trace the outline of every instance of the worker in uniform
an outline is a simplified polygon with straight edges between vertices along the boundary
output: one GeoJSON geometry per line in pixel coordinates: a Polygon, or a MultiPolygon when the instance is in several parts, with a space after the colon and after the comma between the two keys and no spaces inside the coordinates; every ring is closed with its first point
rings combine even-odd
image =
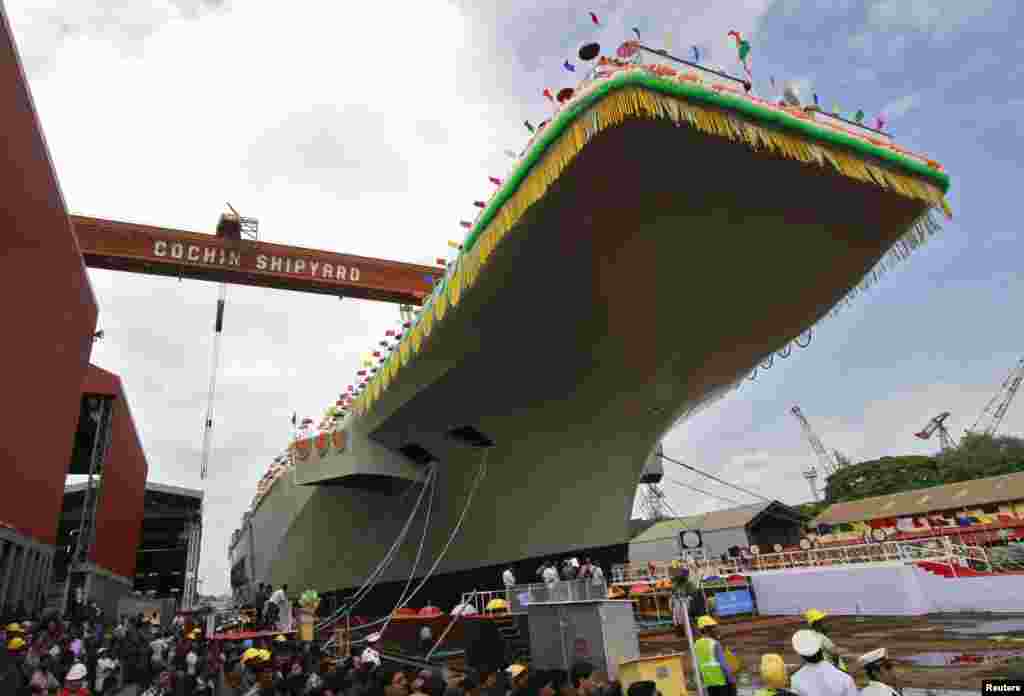
{"type": "Polygon", "coordinates": [[[372,663],[376,666],[381,665],[381,659],[377,648],[381,635],[378,633],[372,633],[367,638],[368,645],[361,654],[360,659],[362,664],[372,663]]]}
{"type": "Polygon", "coordinates": [[[902,696],[902,692],[886,683],[892,679],[892,665],[888,658],[887,649],[881,648],[859,657],[859,662],[864,668],[870,682],[861,692],[861,696],[902,696]]]}
{"type": "Polygon", "coordinates": [[[697,618],[697,626],[701,636],[694,644],[694,650],[703,683],[709,696],[736,696],[736,681],[727,661],[725,651],[717,635],[717,623],[712,617],[705,615],[697,618]]]}
{"type": "Polygon", "coordinates": [[[795,633],[792,639],[793,648],[803,659],[804,664],[792,677],[792,690],[800,696],[858,696],[858,690],[851,676],[839,669],[824,657],[823,635],[813,630],[801,629],[795,633]]]}
{"type": "Polygon", "coordinates": [[[838,654],[838,650],[829,637],[828,613],[813,608],[805,611],[804,618],[806,619],[809,629],[821,635],[825,659],[841,670],[848,673],[847,665],[844,659],[838,654]]]}
{"type": "Polygon", "coordinates": [[[754,696],[792,696],[793,692],[788,690],[789,679],[784,659],[780,654],[766,654],[761,657],[760,670],[762,688],[755,692],[754,696]]]}

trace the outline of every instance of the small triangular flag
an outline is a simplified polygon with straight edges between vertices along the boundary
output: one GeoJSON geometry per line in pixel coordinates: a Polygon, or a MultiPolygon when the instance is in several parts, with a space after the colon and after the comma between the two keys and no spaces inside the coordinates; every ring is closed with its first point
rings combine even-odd
{"type": "Polygon", "coordinates": [[[501,179],[496,177],[492,176],[488,177],[490,182],[494,184],[499,186],[503,183],[501,179]]]}
{"type": "Polygon", "coordinates": [[[700,52],[699,48],[695,45],[693,46],[692,46],[694,57],[694,62],[699,64],[700,60],[700,52]]]}
{"type": "Polygon", "coordinates": [[[549,100],[553,102],[554,102],[554,97],[549,88],[545,88],[543,92],[543,96],[547,98],[549,100]]]}
{"type": "Polygon", "coordinates": [[[589,15],[592,20],[593,24],[597,25],[601,25],[599,19],[595,13],[590,11],[589,15]]]}
{"type": "Polygon", "coordinates": [[[855,115],[855,121],[858,123],[862,123],[865,116],[863,110],[858,110],[855,115]]]}
{"type": "Polygon", "coordinates": [[[637,40],[640,41],[641,39],[640,33],[638,28],[634,27],[632,30],[635,34],[637,36],[637,40]]]}
{"type": "Polygon", "coordinates": [[[575,72],[575,68],[567,59],[562,66],[567,70],[571,72],[575,72]]]}
{"type": "Polygon", "coordinates": [[[535,132],[535,129],[533,125],[527,120],[523,122],[526,127],[531,133],[535,132]]]}
{"type": "Polygon", "coordinates": [[[886,122],[884,118],[882,117],[877,117],[876,120],[876,130],[882,130],[884,127],[886,122]]]}
{"type": "Polygon", "coordinates": [[[483,209],[486,208],[486,203],[482,201],[474,201],[474,205],[479,208],[483,209]]]}
{"type": "Polygon", "coordinates": [[[460,225],[463,227],[467,229],[471,229],[472,227],[472,223],[467,221],[460,221],[460,225]]]}
{"type": "Polygon", "coordinates": [[[813,98],[815,105],[820,105],[819,102],[819,98],[817,93],[813,93],[813,98]]]}

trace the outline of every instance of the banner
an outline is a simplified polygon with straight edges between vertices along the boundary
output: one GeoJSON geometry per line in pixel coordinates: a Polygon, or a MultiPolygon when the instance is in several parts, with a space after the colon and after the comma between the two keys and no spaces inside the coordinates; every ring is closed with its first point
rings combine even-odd
{"type": "Polygon", "coordinates": [[[739,590],[736,591],[723,592],[714,594],[715,602],[715,613],[721,617],[755,612],[753,598],[749,590],[739,590]]]}

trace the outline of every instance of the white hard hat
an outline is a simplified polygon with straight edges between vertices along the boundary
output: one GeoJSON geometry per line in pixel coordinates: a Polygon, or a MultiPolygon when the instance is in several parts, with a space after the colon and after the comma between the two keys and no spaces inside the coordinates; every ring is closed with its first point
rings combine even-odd
{"type": "Polygon", "coordinates": [[[66,677],[66,681],[79,681],[84,679],[87,675],[87,668],[81,663],[75,663],[69,670],[66,677]]]}
{"type": "Polygon", "coordinates": [[[800,655],[804,657],[810,657],[815,655],[821,651],[823,646],[823,640],[821,634],[811,630],[803,629],[798,631],[793,635],[792,644],[795,651],[800,655]]]}

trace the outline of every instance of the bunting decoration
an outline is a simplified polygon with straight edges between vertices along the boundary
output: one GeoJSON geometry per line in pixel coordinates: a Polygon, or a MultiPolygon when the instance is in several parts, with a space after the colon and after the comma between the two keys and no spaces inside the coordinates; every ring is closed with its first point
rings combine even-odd
{"type": "Polygon", "coordinates": [[[468,221],[460,221],[460,226],[461,226],[466,229],[472,229],[472,223],[468,221]]]}
{"type": "Polygon", "coordinates": [[[858,123],[862,123],[865,116],[865,114],[863,110],[858,110],[855,115],[854,120],[858,123]]]}
{"type": "Polygon", "coordinates": [[[700,51],[697,45],[693,45],[692,49],[694,57],[694,62],[700,64],[700,51]]]}
{"type": "Polygon", "coordinates": [[[886,122],[885,118],[881,117],[876,117],[875,128],[877,130],[881,130],[885,127],[886,122]]]}
{"type": "Polygon", "coordinates": [[[737,31],[733,30],[728,33],[728,36],[733,37],[736,43],[739,59],[748,77],[752,77],[751,71],[749,65],[750,43],[742,38],[741,34],[737,31]]]}
{"type": "Polygon", "coordinates": [[[632,30],[635,34],[637,38],[638,41],[641,41],[641,36],[638,28],[634,27],[632,30]]]}
{"type": "Polygon", "coordinates": [[[474,206],[475,206],[481,209],[485,209],[486,207],[486,203],[482,201],[474,201],[474,206]]]}
{"type": "Polygon", "coordinates": [[[575,72],[575,66],[571,64],[567,59],[563,64],[563,66],[566,70],[571,72],[575,72]]]}
{"type": "Polygon", "coordinates": [[[535,127],[531,124],[529,120],[525,120],[524,123],[525,127],[532,133],[536,132],[535,131],[535,127]]]}
{"type": "Polygon", "coordinates": [[[489,180],[492,184],[499,186],[501,186],[503,182],[502,179],[496,177],[490,176],[489,177],[488,176],[489,180]]]}
{"type": "Polygon", "coordinates": [[[546,97],[549,101],[554,102],[554,97],[549,88],[545,88],[543,92],[543,96],[546,97]]]}
{"type": "Polygon", "coordinates": [[[594,25],[600,26],[600,22],[598,16],[593,12],[589,12],[590,17],[594,25]]]}
{"type": "Polygon", "coordinates": [[[813,93],[813,97],[814,103],[816,106],[820,106],[819,99],[819,97],[817,93],[813,93]]]}

